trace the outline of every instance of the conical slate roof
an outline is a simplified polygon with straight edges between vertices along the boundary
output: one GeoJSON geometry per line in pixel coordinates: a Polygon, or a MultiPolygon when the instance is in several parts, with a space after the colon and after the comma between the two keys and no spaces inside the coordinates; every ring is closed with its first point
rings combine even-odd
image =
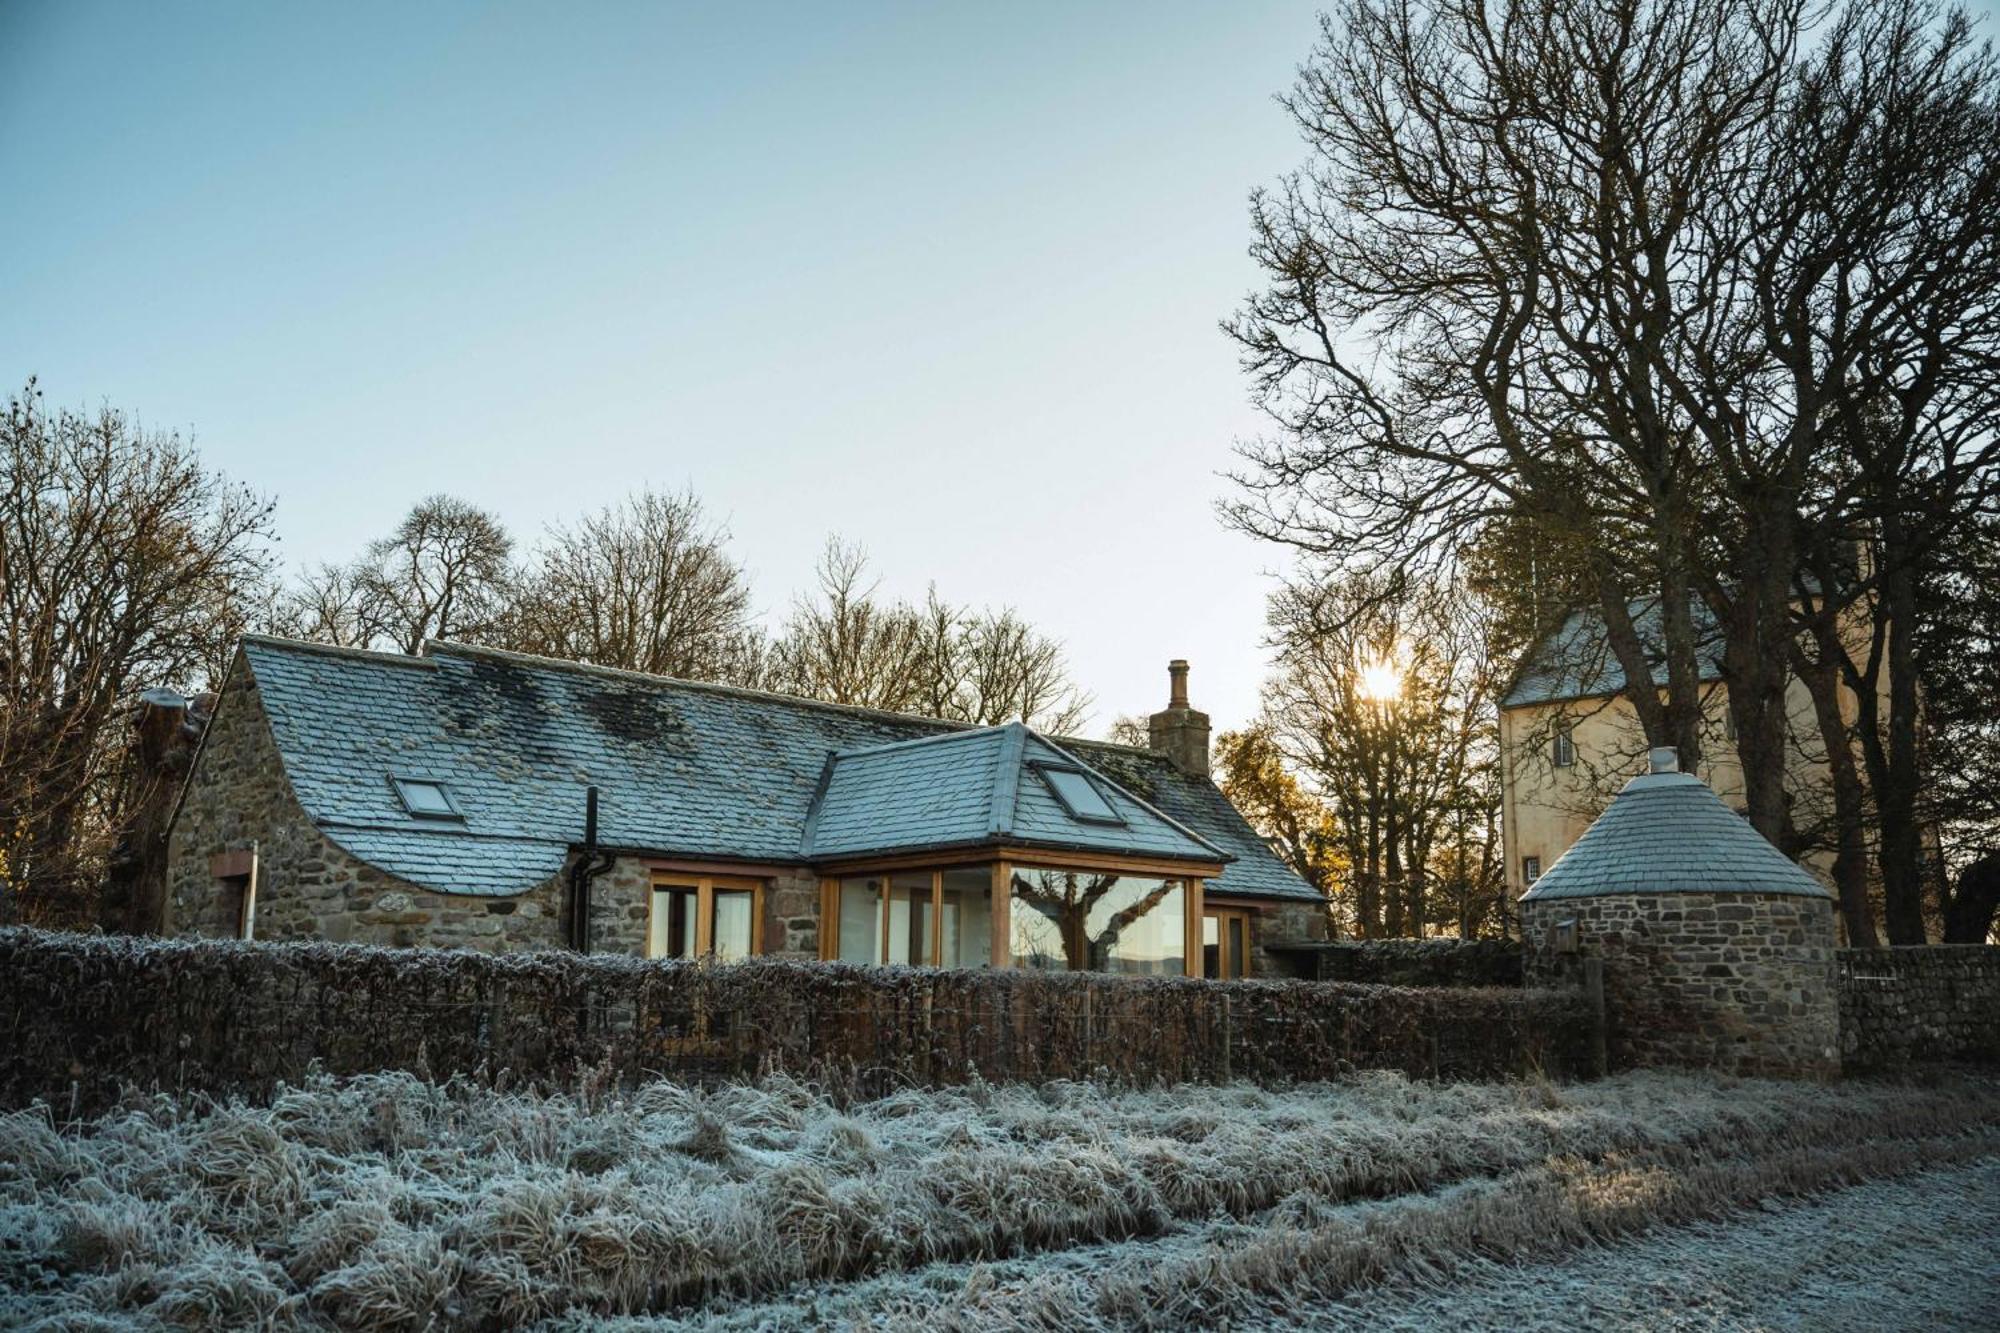
{"type": "Polygon", "coordinates": [[[1823,884],[1780,852],[1693,774],[1658,771],[1632,778],[1582,837],[1547,869],[1520,901],[1530,901],[1632,894],[1701,893],[1739,893],[1831,897],[1823,884]]]}

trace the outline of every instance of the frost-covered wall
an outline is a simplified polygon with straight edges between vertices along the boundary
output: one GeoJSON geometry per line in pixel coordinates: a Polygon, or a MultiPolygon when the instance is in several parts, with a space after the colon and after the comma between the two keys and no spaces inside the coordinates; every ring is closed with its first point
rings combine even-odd
{"type": "Polygon", "coordinates": [[[1243,1079],[1280,1083],[1378,1067],[1426,1077],[1497,1077],[1537,1069],[1559,1074],[1591,1071],[1592,1011],[1579,992],[1409,989],[1325,983],[1124,978],[1092,973],[885,968],[759,960],[728,966],[548,952],[507,954],[202,940],[137,940],[0,929],[0,1103],[18,1105],[38,1096],[65,1110],[105,1106],[124,1084],[175,1089],[264,1091],[317,1065],[334,1074],[397,1069],[499,1081],[566,1084],[584,1070],[605,1070],[618,1080],[748,1078],[768,1069],[852,1083],[867,1091],[919,1084],[1110,1077],[1140,1084],[1243,1079]]]}
{"type": "Polygon", "coordinates": [[[1938,945],[1934,946],[1839,950],[1838,986],[1843,1067],[1849,1071],[1880,1070],[1928,1062],[2000,1063],[2000,947],[1985,945],[1938,945]]]}

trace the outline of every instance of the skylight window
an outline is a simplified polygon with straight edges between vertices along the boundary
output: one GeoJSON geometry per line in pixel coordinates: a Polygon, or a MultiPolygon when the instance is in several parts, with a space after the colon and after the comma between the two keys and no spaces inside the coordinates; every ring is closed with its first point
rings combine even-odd
{"type": "Polygon", "coordinates": [[[392,776],[391,781],[406,810],[414,817],[432,819],[463,819],[453,803],[447,788],[442,782],[430,779],[392,776]]]}
{"type": "Polygon", "coordinates": [[[1072,768],[1037,765],[1037,771],[1052,793],[1072,817],[1084,822],[1120,825],[1126,823],[1093,781],[1082,771],[1072,768]]]}

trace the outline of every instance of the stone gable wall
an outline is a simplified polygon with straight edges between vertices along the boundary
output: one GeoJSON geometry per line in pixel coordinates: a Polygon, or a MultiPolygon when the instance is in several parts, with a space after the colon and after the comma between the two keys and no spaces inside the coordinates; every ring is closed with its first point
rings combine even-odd
{"type": "Polygon", "coordinates": [[[1890,1070],[1918,1063],[1953,1061],[2000,1064],[2000,947],[1988,945],[1939,945],[1838,951],[1838,990],[1843,1068],[1851,1072],[1890,1070]]]}
{"type": "Polygon", "coordinates": [[[233,937],[237,931],[233,899],[211,872],[211,855],[257,847],[259,866],[254,932],[259,940],[311,939],[396,946],[429,945],[496,951],[555,948],[561,944],[561,878],[509,899],[436,893],[393,876],[343,850],[315,827],[291,790],[255,682],[241,662],[229,679],[207,731],[169,841],[167,934],[233,937]]]}
{"type": "Polygon", "coordinates": [[[1613,1066],[1689,1066],[1736,1073],[1823,1076],[1839,1072],[1839,1009],[1835,991],[1834,922],[1831,901],[1822,898],[1718,893],[1671,893],[1546,900],[1522,906],[1525,982],[1534,988],[1574,978],[1581,957],[1603,959],[1608,1053],[1613,1066]],[[1554,923],[1574,918],[1578,924],[1578,953],[1557,954],[1548,936],[1554,923]]]}
{"type": "MultiPolygon", "coordinates": [[[[1286,947],[1323,942],[1327,937],[1327,915],[1324,908],[1314,903],[1282,901],[1262,904],[1250,914],[1250,975],[1254,978],[1284,979],[1300,975],[1297,960],[1283,951],[1286,947]]],[[[1220,907],[1229,906],[1232,900],[1214,897],[1207,903],[1220,907]]]]}

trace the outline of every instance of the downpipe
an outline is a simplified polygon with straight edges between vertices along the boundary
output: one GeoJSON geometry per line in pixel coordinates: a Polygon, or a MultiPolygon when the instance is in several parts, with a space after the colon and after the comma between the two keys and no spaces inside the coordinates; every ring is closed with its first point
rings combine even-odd
{"type": "Polygon", "coordinates": [[[599,789],[593,785],[586,788],[586,816],[584,837],[579,856],[570,869],[569,916],[569,942],[572,949],[581,954],[591,953],[592,934],[590,927],[593,880],[611,868],[614,858],[598,849],[599,789]]]}

